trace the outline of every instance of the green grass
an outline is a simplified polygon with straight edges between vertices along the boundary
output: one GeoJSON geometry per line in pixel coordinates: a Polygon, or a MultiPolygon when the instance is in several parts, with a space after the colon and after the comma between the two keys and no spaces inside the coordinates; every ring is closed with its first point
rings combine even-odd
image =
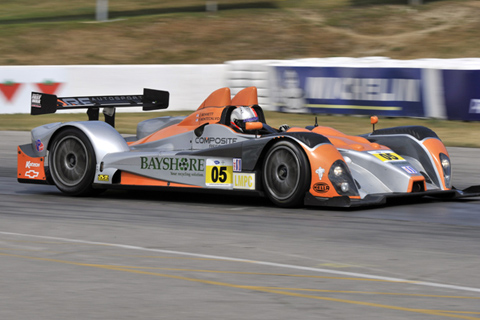
{"type": "MultiPolygon", "coordinates": [[[[90,20],[95,18],[96,6],[96,0],[79,0],[75,1],[53,0],[38,1],[30,0],[5,0],[0,5],[0,23],[28,23],[34,21],[57,21],[80,20],[90,20]]],[[[108,2],[109,16],[115,18],[182,12],[196,12],[205,11],[207,0],[184,0],[180,1],[172,0],[144,0],[140,1],[132,0],[116,0],[108,2]]],[[[226,8],[238,8],[263,6],[267,3],[272,3],[272,7],[281,0],[216,0],[219,9],[226,8]]]]}
{"type": "MultiPolygon", "coordinates": [[[[473,147],[480,147],[480,123],[476,122],[447,121],[437,120],[415,119],[403,118],[380,118],[379,122],[376,126],[377,129],[382,128],[407,125],[419,125],[428,127],[435,131],[442,140],[448,146],[473,147]]],[[[288,114],[276,112],[265,111],[267,123],[277,128],[280,125],[286,123],[292,126],[304,127],[308,125],[313,125],[317,116],[318,125],[332,127],[347,134],[356,135],[362,134],[370,132],[372,129],[369,117],[320,115],[288,114]]],[[[13,131],[28,131],[35,127],[45,124],[56,122],[79,121],[87,120],[86,114],[55,114],[34,116],[19,114],[14,114],[0,115],[0,131],[10,130],[13,131]]],[[[127,113],[117,113],[116,118],[116,128],[119,132],[127,134],[135,134],[137,122],[159,116],[173,116],[188,115],[192,111],[165,111],[163,112],[127,113]]]]}

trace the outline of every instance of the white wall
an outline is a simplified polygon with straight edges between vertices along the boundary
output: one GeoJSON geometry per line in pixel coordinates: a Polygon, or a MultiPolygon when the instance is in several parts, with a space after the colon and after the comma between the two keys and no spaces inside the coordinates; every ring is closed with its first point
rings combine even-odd
{"type": "MultiPolygon", "coordinates": [[[[30,96],[32,91],[43,92],[41,88],[59,96],[125,95],[132,94],[142,94],[144,88],[165,90],[170,92],[170,105],[168,110],[195,110],[210,93],[217,89],[225,86],[225,64],[217,65],[112,65],[102,66],[98,65],[56,66],[0,66],[0,114],[11,113],[30,113],[30,96]],[[49,85],[41,85],[47,82],[53,83],[49,85]]],[[[117,111],[141,111],[137,108],[125,108],[117,111]]]]}

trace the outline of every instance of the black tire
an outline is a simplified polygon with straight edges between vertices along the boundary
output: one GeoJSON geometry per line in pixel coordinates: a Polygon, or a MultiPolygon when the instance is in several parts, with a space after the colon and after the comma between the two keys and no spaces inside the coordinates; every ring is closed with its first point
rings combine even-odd
{"type": "Polygon", "coordinates": [[[95,153],[91,143],[85,134],[80,130],[76,128],[67,128],[58,133],[54,138],[49,156],[49,167],[52,179],[59,190],[66,194],[74,196],[86,196],[91,195],[95,192],[92,186],[94,178],[96,162],[95,157],[95,153]]]}
{"type": "Polygon", "coordinates": [[[311,182],[310,173],[310,166],[304,153],[298,145],[287,140],[283,140],[274,144],[267,152],[265,158],[263,165],[262,178],[265,193],[270,200],[276,205],[280,207],[295,207],[303,204],[304,197],[309,188],[311,182]]]}

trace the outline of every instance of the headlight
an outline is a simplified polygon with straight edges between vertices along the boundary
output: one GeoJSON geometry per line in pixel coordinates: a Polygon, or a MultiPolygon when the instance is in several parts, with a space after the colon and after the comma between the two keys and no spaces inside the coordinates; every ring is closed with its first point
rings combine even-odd
{"type": "Polygon", "coordinates": [[[352,176],[345,163],[341,160],[337,160],[332,165],[329,172],[328,177],[330,181],[333,185],[338,194],[348,196],[358,196],[359,194],[352,176]]]}
{"type": "Polygon", "coordinates": [[[342,167],[340,166],[335,166],[333,170],[334,175],[338,177],[342,175],[343,173],[344,175],[344,171],[342,167]]]}
{"type": "Polygon", "coordinates": [[[448,156],[442,153],[440,153],[440,160],[443,170],[444,179],[446,188],[451,188],[451,164],[450,160],[448,156]]]}
{"type": "Polygon", "coordinates": [[[447,170],[450,166],[450,162],[447,158],[443,158],[441,164],[442,162],[442,166],[444,170],[447,170]]]}

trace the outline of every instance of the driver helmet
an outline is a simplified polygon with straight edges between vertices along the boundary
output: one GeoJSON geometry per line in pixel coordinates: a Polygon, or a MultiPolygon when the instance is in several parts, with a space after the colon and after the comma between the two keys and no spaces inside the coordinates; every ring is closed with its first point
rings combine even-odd
{"type": "Polygon", "coordinates": [[[257,122],[258,120],[258,116],[254,109],[244,106],[240,106],[235,109],[232,113],[230,119],[231,126],[235,128],[241,132],[245,132],[246,131],[245,127],[245,123],[250,122],[257,122]]]}

